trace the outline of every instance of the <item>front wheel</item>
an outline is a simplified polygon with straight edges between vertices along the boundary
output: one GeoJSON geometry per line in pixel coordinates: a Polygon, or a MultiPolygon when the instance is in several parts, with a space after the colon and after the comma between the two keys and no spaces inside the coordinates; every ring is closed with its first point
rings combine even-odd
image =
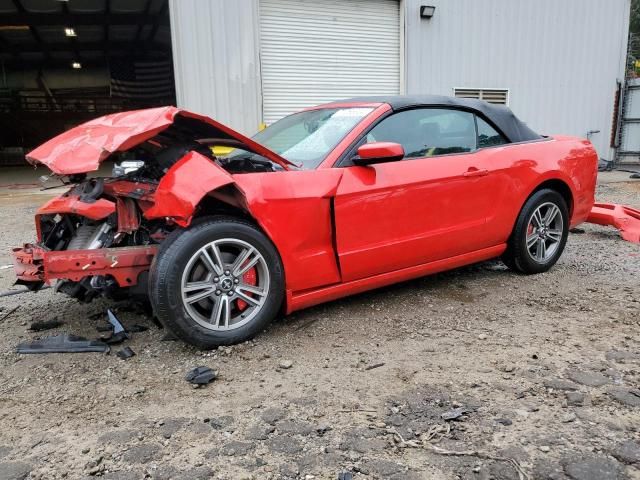
{"type": "Polygon", "coordinates": [[[150,295],[154,310],[159,320],[180,338],[189,343],[204,349],[237,343],[250,339],[266,327],[276,315],[282,303],[284,292],[284,281],[281,261],[275,248],[268,238],[251,224],[237,219],[223,217],[206,219],[185,230],[175,232],[165,242],[154,260],[150,276],[150,295]]]}
{"type": "Polygon", "coordinates": [[[557,262],[563,251],[567,240],[569,223],[569,217],[567,205],[564,199],[557,191],[549,189],[543,189],[534,193],[527,201],[520,212],[503,258],[504,263],[511,269],[528,274],[541,273],[547,271],[557,262]]]}

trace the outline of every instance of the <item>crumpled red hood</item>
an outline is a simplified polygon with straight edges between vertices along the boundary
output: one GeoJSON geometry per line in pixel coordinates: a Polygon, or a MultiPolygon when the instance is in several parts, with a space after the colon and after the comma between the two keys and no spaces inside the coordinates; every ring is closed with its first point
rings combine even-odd
{"type": "Polygon", "coordinates": [[[90,121],[73,128],[39,146],[25,157],[32,164],[43,164],[55,173],[65,175],[88,172],[97,170],[101,162],[114,152],[125,151],[155,136],[170,126],[178,115],[199,120],[218,129],[242,143],[250,150],[271,160],[286,168],[291,163],[272,151],[230,128],[210,118],[171,106],[111,114],[90,121]]]}

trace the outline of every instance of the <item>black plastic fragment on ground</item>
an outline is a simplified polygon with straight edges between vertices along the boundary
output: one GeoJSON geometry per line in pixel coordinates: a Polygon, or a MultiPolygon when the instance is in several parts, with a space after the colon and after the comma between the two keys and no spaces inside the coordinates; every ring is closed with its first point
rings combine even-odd
{"type": "Polygon", "coordinates": [[[193,369],[186,374],[185,379],[189,382],[193,384],[200,385],[204,385],[209,383],[216,378],[216,374],[213,370],[208,367],[200,366],[193,369]]]}
{"type": "Polygon", "coordinates": [[[130,337],[125,330],[124,326],[122,324],[112,311],[111,309],[107,309],[107,315],[109,323],[113,326],[112,334],[108,337],[102,337],[99,339],[108,344],[113,345],[120,344],[130,337]]]}
{"type": "Polygon", "coordinates": [[[56,317],[55,316],[52,320],[38,321],[31,323],[29,330],[36,332],[48,330],[56,328],[65,324],[56,317]]]}
{"type": "Polygon", "coordinates": [[[129,336],[123,331],[124,332],[114,333],[110,336],[106,337],[100,337],[100,339],[99,340],[110,345],[115,345],[123,343],[123,342],[129,338],[129,336]]]}
{"type": "Polygon", "coordinates": [[[53,353],[73,353],[96,352],[108,352],[111,348],[103,342],[95,340],[89,340],[83,337],[67,334],[60,334],[29,342],[22,342],[17,347],[17,353],[28,354],[53,353]]]}
{"type": "Polygon", "coordinates": [[[128,346],[127,346],[115,353],[120,359],[126,360],[136,355],[136,353],[128,346]]]}

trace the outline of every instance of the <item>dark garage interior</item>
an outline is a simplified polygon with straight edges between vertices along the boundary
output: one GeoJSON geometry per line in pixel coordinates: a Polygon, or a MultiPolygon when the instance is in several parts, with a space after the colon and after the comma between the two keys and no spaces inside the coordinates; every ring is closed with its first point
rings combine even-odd
{"type": "Polygon", "coordinates": [[[116,112],[176,103],[171,52],[171,37],[169,23],[168,0],[0,0],[0,165],[23,165],[25,153],[44,141],[71,127],[95,117],[116,112]]]}

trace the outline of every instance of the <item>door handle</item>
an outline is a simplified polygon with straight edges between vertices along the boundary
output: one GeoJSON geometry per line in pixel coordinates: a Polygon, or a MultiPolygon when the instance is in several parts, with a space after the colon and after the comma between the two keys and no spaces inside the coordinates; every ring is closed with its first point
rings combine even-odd
{"type": "Polygon", "coordinates": [[[463,174],[464,177],[476,177],[485,176],[489,174],[489,171],[486,169],[478,169],[474,167],[470,167],[469,170],[464,173],[463,174]]]}

